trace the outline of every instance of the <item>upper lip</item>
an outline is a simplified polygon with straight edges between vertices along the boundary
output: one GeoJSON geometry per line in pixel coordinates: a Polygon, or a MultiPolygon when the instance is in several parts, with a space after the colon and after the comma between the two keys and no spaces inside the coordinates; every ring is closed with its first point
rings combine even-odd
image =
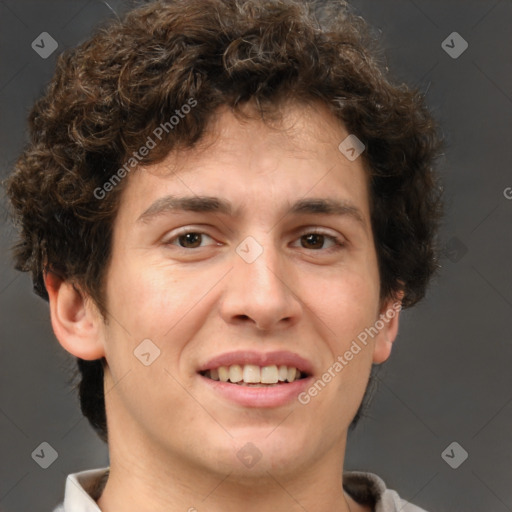
{"type": "Polygon", "coordinates": [[[218,355],[210,359],[199,367],[198,371],[200,372],[224,366],[228,367],[235,364],[243,365],[250,364],[260,366],[269,366],[274,365],[278,366],[283,365],[296,368],[303,373],[310,375],[313,373],[312,365],[308,360],[297,354],[289,351],[283,351],[261,352],[246,350],[248,351],[234,351],[218,355]]]}

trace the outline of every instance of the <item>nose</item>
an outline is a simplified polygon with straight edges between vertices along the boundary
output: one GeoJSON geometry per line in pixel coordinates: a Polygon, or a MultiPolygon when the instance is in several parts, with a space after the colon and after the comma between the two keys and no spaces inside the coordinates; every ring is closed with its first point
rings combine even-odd
{"type": "Polygon", "coordinates": [[[294,287],[297,281],[294,269],[278,250],[270,240],[261,244],[252,238],[252,243],[244,247],[243,242],[238,248],[240,252],[234,251],[232,262],[233,266],[229,276],[229,282],[221,300],[221,315],[228,324],[249,324],[261,331],[267,331],[289,327],[297,323],[301,313],[302,307],[294,287]],[[252,262],[251,252],[258,254],[262,251],[252,262]]]}

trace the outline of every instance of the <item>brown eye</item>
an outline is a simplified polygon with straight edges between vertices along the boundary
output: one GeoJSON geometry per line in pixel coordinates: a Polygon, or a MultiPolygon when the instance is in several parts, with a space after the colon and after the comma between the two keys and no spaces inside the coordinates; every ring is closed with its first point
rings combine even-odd
{"type": "Polygon", "coordinates": [[[192,231],[184,231],[186,232],[177,233],[176,235],[164,242],[164,245],[171,246],[176,246],[183,249],[194,249],[204,247],[208,245],[215,245],[211,243],[209,244],[206,243],[208,239],[213,241],[212,237],[202,232],[192,231]]]}
{"type": "Polygon", "coordinates": [[[315,250],[324,249],[328,251],[331,250],[335,250],[341,248],[344,244],[342,239],[335,236],[322,233],[311,232],[305,234],[300,237],[301,245],[303,248],[315,250]],[[326,241],[330,241],[331,245],[330,247],[325,248],[324,245],[326,241]]]}
{"type": "Polygon", "coordinates": [[[179,236],[177,239],[181,247],[188,248],[195,248],[201,245],[202,238],[202,234],[200,233],[189,232],[179,236]]]}
{"type": "Polygon", "coordinates": [[[312,233],[313,234],[302,235],[301,240],[308,244],[308,247],[307,247],[303,245],[304,248],[317,249],[322,248],[324,241],[324,235],[312,233]]]}

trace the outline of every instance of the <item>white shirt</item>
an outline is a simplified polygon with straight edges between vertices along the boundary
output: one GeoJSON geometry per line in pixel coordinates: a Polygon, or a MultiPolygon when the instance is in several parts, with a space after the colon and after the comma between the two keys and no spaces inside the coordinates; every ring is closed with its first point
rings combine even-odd
{"type": "MultiPolygon", "coordinates": [[[[426,512],[426,511],[401,499],[395,491],[387,488],[383,480],[373,473],[354,471],[344,472],[343,479],[344,488],[355,500],[364,504],[375,504],[375,512],[426,512]]],[[[106,467],[69,474],[66,481],[64,502],[59,505],[53,512],[102,512],[95,500],[99,499],[110,467],[106,467]]]]}

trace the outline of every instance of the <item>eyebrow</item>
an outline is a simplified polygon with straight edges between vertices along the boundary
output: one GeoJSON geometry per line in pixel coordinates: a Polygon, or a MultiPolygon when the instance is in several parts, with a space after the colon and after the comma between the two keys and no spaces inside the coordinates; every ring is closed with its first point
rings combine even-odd
{"type": "MultiPolygon", "coordinates": [[[[217,197],[205,196],[192,196],[188,197],[166,196],[157,200],[148,207],[138,218],[136,222],[147,222],[160,215],[166,213],[178,213],[182,211],[187,211],[203,213],[208,212],[218,213],[233,216],[233,208],[230,202],[217,197]]],[[[326,198],[310,198],[299,200],[293,203],[285,215],[296,214],[341,215],[352,218],[360,223],[364,226],[366,225],[364,217],[359,209],[353,205],[341,200],[337,200],[326,198]]]]}

